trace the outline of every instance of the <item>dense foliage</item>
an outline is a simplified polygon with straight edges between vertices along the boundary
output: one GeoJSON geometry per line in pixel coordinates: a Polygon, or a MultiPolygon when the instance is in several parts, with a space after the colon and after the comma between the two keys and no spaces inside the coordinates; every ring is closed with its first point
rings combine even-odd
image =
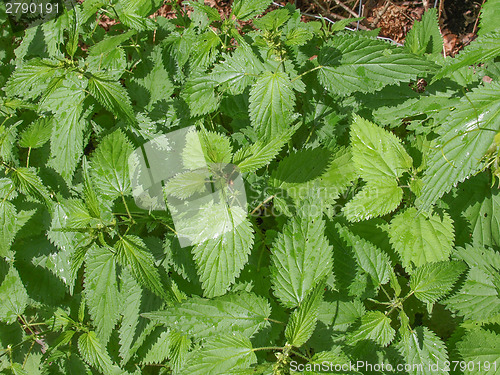
{"type": "MultiPolygon", "coordinates": [[[[286,374],[304,368],[309,375],[325,370],[311,365],[329,363],[327,373],[394,373],[388,369],[350,368],[343,372],[334,366],[362,361],[374,365],[423,365],[405,368],[408,374],[497,374],[500,369],[500,195],[498,191],[500,132],[500,31],[498,23],[499,0],[485,1],[478,37],[453,59],[442,57],[443,43],[433,8],[410,30],[403,48],[377,38],[375,32],[345,31],[346,22],[304,22],[292,5],[270,11],[271,0],[235,0],[229,17],[200,2],[173,3],[176,18],[148,17],[161,5],[158,0],[86,0],[57,18],[13,35],[1,9],[0,159],[0,370],[8,374],[286,374]],[[128,159],[133,150],[165,133],[195,125],[204,150],[201,158],[211,165],[235,163],[244,177],[248,208],[233,231],[212,231],[212,238],[181,248],[170,211],[139,208],[133,197],[128,159]],[[106,31],[98,22],[105,16],[117,21],[106,31]]],[[[212,205],[204,220],[192,221],[194,231],[202,232],[236,214],[229,205],[212,205]]],[[[178,177],[172,191],[182,198],[196,193],[204,181],[178,177]]],[[[188,164],[201,155],[185,155],[182,162],[188,164]]]]}

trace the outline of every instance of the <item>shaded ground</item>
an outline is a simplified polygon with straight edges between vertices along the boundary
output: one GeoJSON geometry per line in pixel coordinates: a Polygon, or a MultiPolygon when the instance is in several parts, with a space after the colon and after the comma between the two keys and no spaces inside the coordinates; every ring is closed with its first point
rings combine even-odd
{"type": "MultiPolygon", "coordinates": [[[[360,28],[367,30],[380,28],[380,35],[391,39],[399,43],[404,43],[405,36],[412,26],[415,20],[420,20],[426,8],[437,6],[439,10],[439,21],[444,40],[445,53],[452,56],[474,39],[477,31],[478,18],[483,0],[362,0],[362,10],[361,15],[366,18],[360,23],[360,28]]],[[[358,16],[360,0],[276,0],[275,3],[283,5],[287,3],[294,3],[301,11],[306,19],[310,19],[314,16],[321,15],[329,18],[334,21],[341,19],[358,16]]],[[[232,0],[205,0],[205,4],[218,8],[220,12],[226,16],[230,13],[232,0]]],[[[170,5],[164,4],[152,17],[162,17],[173,18],[175,13],[170,5]]],[[[109,27],[110,20],[103,19],[104,27],[109,27]]]]}
{"type": "MultiPolygon", "coordinates": [[[[425,0],[363,0],[362,15],[366,18],[360,23],[366,28],[370,29],[381,28],[380,35],[391,39],[402,44],[407,33],[411,28],[415,20],[420,20],[426,8],[436,5],[439,10],[439,18],[441,30],[445,41],[445,51],[447,55],[454,55],[465,45],[472,41],[477,31],[477,21],[483,0],[425,0]]],[[[327,16],[334,20],[358,15],[359,7],[359,0],[300,0],[299,3],[301,11],[312,14],[321,14],[327,16]]]]}

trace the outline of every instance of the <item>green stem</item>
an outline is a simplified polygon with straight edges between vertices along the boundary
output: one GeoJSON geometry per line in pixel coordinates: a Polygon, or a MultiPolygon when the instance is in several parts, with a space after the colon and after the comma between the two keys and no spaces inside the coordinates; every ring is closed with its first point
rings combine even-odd
{"type": "Polygon", "coordinates": [[[282,324],[286,324],[282,322],[274,319],[268,318],[264,319],[266,320],[274,323],[282,324]]]}
{"type": "Polygon", "coordinates": [[[252,351],[256,351],[267,350],[280,350],[280,351],[284,350],[284,347],[276,347],[268,346],[270,347],[265,347],[253,348],[252,351]]]}
{"type": "Polygon", "coordinates": [[[31,150],[31,146],[30,148],[29,146],[28,151],[26,164],[26,168],[29,168],[29,162],[31,150]]]}
{"type": "Polygon", "coordinates": [[[325,66],[320,65],[307,71],[297,76],[290,81],[293,82],[298,79],[307,74],[319,69],[323,68],[325,66]]]}
{"type": "Polygon", "coordinates": [[[251,210],[253,211],[249,214],[252,215],[260,208],[271,200],[275,197],[275,195],[271,195],[262,202],[253,210],[251,210]]]}

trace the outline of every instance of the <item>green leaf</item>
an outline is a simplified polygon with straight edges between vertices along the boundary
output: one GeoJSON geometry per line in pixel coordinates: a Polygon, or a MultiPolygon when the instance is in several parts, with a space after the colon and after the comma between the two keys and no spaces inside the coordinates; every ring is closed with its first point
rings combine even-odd
{"type": "Polygon", "coordinates": [[[359,267],[371,277],[375,286],[383,285],[389,282],[390,274],[392,266],[388,255],[372,243],[364,239],[355,233],[349,230],[347,226],[338,223],[336,226],[341,236],[353,250],[359,267]]]}
{"type": "Polygon", "coordinates": [[[189,339],[184,335],[178,332],[172,331],[169,338],[171,342],[169,350],[170,364],[174,372],[179,373],[185,362],[189,354],[188,351],[190,349],[191,343],[189,339]]]}
{"type": "Polygon", "coordinates": [[[144,358],[141,362],[141,364],[157,364],[162,362],[167,359],[170,351],[171,342],[170,341],[170,336],[176,333],[170,332],[162,332],[157,340],[149,350],[146,354],[144,358]]]}
{"type": "Polygon", "coordinates": [[[297,216],[289,219],[273,243],[271,259],[272,263],[271,272],[272,287],[275,295],[283,305],[290,308],[298,306],[321,280],[332,271],[332,248],[324,234],[325,224],[321,217],[321,210],[310,203],[303,205],[297,216]]]}
{"type": "Polygon", "coordinates": [[[141,287],[135,279],[131,271],[127,267],[121,271],[121,280],[120,289],[121,293],[120,298],[123,304],[120,312],[123,317],[119,330],[119,340],[120,342],[119,355],[122,359],[121,364],[122,366],[126,364],[134,354],[134,352],[131,348],[137,339],[137,330],[139,322],[141,306],[141,300],[143,297],[143,291],[141,287]]]}
{"type": "Polygon", "coordinates": [[[190,360],[179,374],[202,375],[211,375],[228,374],[232,370],[245,369],[257,362],[250,340],[246,337],[239,333],[234,335],[221,335],[208,340],[201,349],[193,353],[190,360]]]}
{"type": "MultiPolygon", "coordinates": [[[[428,375],[435,374],[431,367],[437,364],[439,369],[443,369],[443,365],[448,359],[446,348],[443,342],[431,331],[427,327],[419,326],[410,332],[404,334],[397,346],[399,352],[403,358],[406,364],[410,364],[408,373],[411,375],[428,375]]],[[[439,374],[448,374],[448,371],[441,370],[439,374]]]]}
{"type": "Polygon", "coordinates": [[[367,181],[379,182],[381,178],[392,178],[396,179],[402,176],[403,173],[411,168],[413,163],[412,159],[408,154],[402,145],[401,141],[393,134],[378,126],[356,115],[355,115],[350,134],[352,147],[353,161],[362,178],[367,181]]]}
{"type": "Polygon", "coordinates": [[[263,68],[262,64],[252,51],[251,49],[244,47],[238,47],[232,55],[223,54],[224,61],[217,63],[211,73],[211,78],[217,82],[224,89],[228,91],[233,95],[237,95],[243,93],[246,88],[252,83],[253,77],[258,75],[262,72],[263,68]]]}
{"type": "Polygon", "coordinates": [[[440,129],[440,136],[436,141],[436,148],[431,151],[427,161],[428,167],[423,177],[423,189],[416,202],[422,210],[426,210],[445,193],[451,190],[453,186],[479,171],[482,165],[481,160],[492,143],[495,133],[500,130],[500,83],[494,83],[475,89],[461,99],[460,103],[447,119],[440,129]]]}
{"type": "Polygon", "coordinates": [[[129,30],[121,34],[111,36],[107,36],[102,40],[95,44],[90,47],[88,51],[89,56],[97,56],[105,54],[115,49],[137,33],[133,30],[129,30]]]}
{"type": "Polygon", "coordinates": [[[417,268],[410,278],[410,288],[418,299],[425,303],[433,303],[439,300],[449,292],[462,273],[466,268],[464,262],[451,261],[453,262],[438,262],[425,264],[417,268]]]}
{"type": "Polygon", "coordinates": [[[12,179],[18,190],[22,193],[37,199],[49,205],[51,201],[48,190],[43,184],[40,178],[37,173],[35,168],[31,167],[29,168],[21,167],[14,170],[12,174],[12,179]]]}
{"type": "Polygon", "coordinates": [[[120,298],[116,278],[116,269],[114,256],[110,249],[94,246],[87,254],[87,260],[85,270],[84,291],[90,315],[96,326],[96,333],[103,345],[106,345],[117,321],[119,317],[119,308],[120,298]]]}
{"type": "Polygon", "coordinates": [[[27,128],[21,133],[19,144],[22,147],[29,148],[38,148],[42,146],[50,139],[53,123],[53,117],[43,117],[36,120],[27,128]]]}
{"type": "Polygon", "coordinates": [[[240,207],[234,207],[235,209],[225,208],[228,214],[223,216],[227,219],[227,227],[233,229],[218,234],[213,238],[198,244],[194,246],[192,250],[193,258],[196,264],[198,274],[204,291],[204,295],[208,297],[214,297],[224,294],[240,273],[247,261],[253,242],[253,234],[250,222],[245,218],[240,221],[241,213],[234,210],[240,207]]]}
{"type": "Polygon", "coordinates": [[[411,268],[412,264],[418,267],[426,263],[442,261],[447,260],[451,254],[454,238],[453,222],[447,213],[440,214],[436,213],[429,214],[423,213],[419,214],[415,208],[411,207],[393,217],[389,227],[389,236],[391,244],[401,257],[402,263],[405,268],[411,268]]]}
{"type": "Polygon", "coordinates": [[[188,171],[178,174],[170,179],[165,185],[164,189],[166,193],[180,199],[184,199],[188,198],[197,193],[202,193],[206,191],[207,171],[205,170],[197,170],[195,171],[188,171]]]}
{"type": "Polygon", "coordinates": [[[492,59],[500,55],[500,32],[497,31],[481,35],[473,42],[468,45],[456,56],[448,59],[446,64],[440,69],[432,79],[431,84],[436,81],[450,75],[454,72],[463,67],[487,62],[492,59]]]}
{"type": "Polygon", "coordinates": [[[171,81],[169,74],[163,63],[163,50],[159,44],[153,50],[149,58],[140,63],[135,70],[135,74],[132,80],[147,91],[149,98],[147,109],[152,109],[154,104],[163,100],[169,100],[174,90],[174,86],[171,81]]]}
{"type": "Polygon", "coordinates": [[[498,31],[500,28],[496,21],[497,21],[500,16],[500,0],[487,0],[483,5],[481,10],[480,23],[479,22],[480,28],[478,32],[479,35],[484,35],[490,33],[494,31],[498,31]]]}
{"type": "Polygon", "coordinates": [[[11,265],[8,272],[3,280],[2,284],[0,286],[0,321],[8,324],[12,324],[17,320],[18,316],[22,315],[28,303],[28,295],[17,270],[13,265],[11,265]]]}
{"type": "MultiPolygon", "coordinates": [[[[480,246],[500,246],[500,193],[498,189],[491,186],[489,175],[487,172],[480,175],[469,179],[458,186],[458,193],[449,196],[450,212],[454,217],[464,216],[470,224],[470,229],[461,233],[463,238],[467,241],[470,239],[469,235],[472,235],[472,244],[480,246]]],[[[457,240],[460,238],[457,232],[457,240]]]]}
{"type": "Polygon", "coordinates": [[[92,366],[98,369],[106,374],[113,374],[117,373],[117,367],[112,362],[110,357],[105,348],[99,340],[94,331],[90,331],[88,332],[84,332],[78,339],[78,348],[82,356],[87,363],[92,366]]]}
{"type": "Polygon", "coordinates": [[[341,147],[332,151],[319,148],[301,150],[290,154],[281,160],[276,169],[272,172],[271,176],[270,185],[275,187],[278,191],[275,194],[274,203],[276,203],[282,193],[279,189],[283,189],[288,197],[293,198],[295,204],[300,204],[301,200],[307,197],[314,197],[316,206],[328,213],[335,209],[333,205],[341,192],[345,190],[356,177],[356,173],[351,158],[351,153],[346,149],[341,147]]]}
{"type": "Polygon", "coordinates": [[[395,331],[391,326],[391,319],[383,313],[379,311],[367,311],[361,318],[361,325],[353,332],[349,338],[349,342],[353,344],[361,340],[372,340],[381,346],[385,347],[391,343],[395,336],[395,331]]]}
{"type": "Polygon", "coordinates": [[[101,105],[112,113],[117,117],[122,119],[131,125],[136,125],[136,120],[129,96],[124,87],[111,76],[101,73],[94,73],[89,77],[88,84],[88,89],[90,93],[96,100],[101,105]]]}
{"type": "Polygon", "coordinates": [[[429,8],[424,14],[421,21],[414,22],[412,29],[406,35],[404,48],[409,52],[421,56],[425,54],[429,54],[437,56],[441,55],[443,51],[443,38],[439,28],[437,8],[429,8]]]}
{"type": "Polygon", "coordinates": [[[253,172],[269,164],[277,155],[282,148],[290,139],[297,129],[298,126],[294,126],[286,129],[282,132],[273,137],[268,141],[260,140],[260,139],[251,145],[238,150],[233,157],[233,163],[239,166],[241,173],[253,172]]]}
{"type": "Polygon", "coordinates": [[[72,59],[78,47],[80,26],[80,8],[77,6],[73,6],[73,8],[67,13],[68,15],[70,26],[68,32],[68,39],[66,45],[66,50],[69,55],[72,59]]]}
{"type": "Polygon", "coordinates": [[[181,303],[164,310],[141,314],[156,322],[184,333],[191,337],[201,338],[233,332],[240,332],[249,337],[268,325],[267,319],[270,315],[271,311],[268,301],[262,297],[246,292],[239,292],[209,299],[194,296],[181,303]]]}
{"type": "Polygon", "coordinates": [[[14,205],[8,201],[2,200],[0,203],[0,257],[7,257],[11,245],[15,237],[17,231],[16,224],[17,211],[14,205]]]}
{"type": "Polygon", "coordinates": [[[226,164],[231,162],[232,156],[232,148],[230,138],[224,135],[215,132],[209,131],[205,131],[203,128],[203,131],[199,133],[199,138],[200,144],[202,148],[204,156],[206,162],[216,164],[221,163],[226,164]]]}
{"type": "Polygon", "coordinates": [[[56,75],[61,67],[58,63],[48,59],[33,58],[19,67],[18,67],[10,77],[5,87],[5,91],[8,96],[20,96],[29,99],[34,99],[41,95],[41,94],[46,88],[51,79],[56,75]]]}
{"type": "Polygon", "coordinates": [[[336,35],[330,43],[321,49],[318,58],[319,68],[318,77],[320,82],[332,93],[343,96],[358,92],[372,92],[380,90],[385,86],[403,81],[407,82],[435,69],[433,64],[417,56],[405,52],[402,48],[394,46],[384,41],[353,35],[336,35]]]}
{"type": "Polygon", "coordinates": [[[81,117],[83,109],[81,105],[75,105],[60,113],[54,117],[52,130],[51,143],[51,159],[48,164],[58,172],[66,181],[70,182],[82,154],[84,146],[84,132],[87,127],[87,123],[81,117]]]}
{"type": "Polygon", "coordinates": [[[238,20],[242,21],[246,21],[262,13],[268,8],[272,1],[270,0],[235,0],[233,7],[233,14],[238,20]]]}
{"type": "MultiPolygon", "coordinates": [[[[485,375],[494,375],[498,373],[498,365],[500,362],[500,335],[494,332],[478,328],[466,333],[457,344],[457,351],[461,358],[466,364],[473,363],[475,366],[465,366],[464,373],[466,375],[478,374],[485,375]]],[[[459,368],[463,369],[462,364],[459,368]]]]}
{"type": "Polygon", "coordinates": [[[342,210],[348,220],[354,222],[365,220],[375,217],[383,216],[395,210],[399,205],[403,196],[403,191],[398,185],[396,180],[384,178],[376,182],[370,182],[345,205],[342,210]]]}
{"type": "Polygon", "coordinates": [[[285,332],[285,336],[289,344],[296,347],[299,347],[306,343],[313,333],[315,329],[319,311],[320,304],[322,300],[324,289],[323,283],[320,283],[305,299],[290,316],[285,332]]]}
{"type": "Polygon", "coordinates": [[[114,200],[119,196],[128,194],[131,189],[131,184],[129,176],[129,168],[128,159],[133,150],[133,147],[125,135],[119,130],[118,130],[104,137],[92,156],[91,163],[93,180],[97,188],[106,196],[114,200]]]}
{"type": "Polygon", "coordinates": [[[118,259],[122,265],[128,267],[136,279],[143,285],[159,296],[168,298],[167,294],[161,282],[159,273],[154,263],[154,257],[147,249],[143,240],[137,236],[125,235],[116,242],[114,247],[117,251],[118,259]]]}
{"type": "Polygon", "coordinates": [[[258,133],[263,135],[267,138],[271,138],[283,132],[290,125],[293,120],[293,113],[295,102],[295,95],[292,89],[291,83],[289,78],[285,73],[279,72],[274,73],[267,71],[255,83],[250,91],[250,99],[249,112],[252,125],[258,133]]]}
{"type": "Polygon", "coordinates": [[[494,282],[494,276],[490,273],[485,271],[477,266],[473,266],[469,271],[466,279],[458,292],[445,300],[443,301],[449,309],[456,312],[467,319],[482,320],[486,321],[490,318],[500,314],[500,297],[494,282]]]}
{"type": "Polygon", "coordinates": [[[277,9],[265,14],[261,17],[254,20],[253,22],[255,27],[262,30],[270,31],[275,30],[279,28],[289,19],[291,15],[289,10],[281,8],[282,9],[277,9]]]}
{"type": "Polygon", "coordinates": [[[192,117],[203,115],[215,111],[218,107],[220,103],[220,98],[216,95],[215,90],[217,83],[214,79],[206,75],[192,75],[187,81],[182,92],[183,97],[189,106],[190,112],[192,117]]]}

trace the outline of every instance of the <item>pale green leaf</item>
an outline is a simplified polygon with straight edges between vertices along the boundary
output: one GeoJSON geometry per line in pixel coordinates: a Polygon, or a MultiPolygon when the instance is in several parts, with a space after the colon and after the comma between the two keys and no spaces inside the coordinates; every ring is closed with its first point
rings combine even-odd
{"type": "Polygon", "coordinates": [[[441,55],[443,52],[443,38],[441,34],[437,16],[438,16],[437,8],[431,8],[426,11],[422,17],[422,21],[416,21],[411,29],[406,36],[405,41],[405,49],[414,54],[419,55],[429,54],[437,56],[441,55]]]}
{"type": "Polygon", "coordinates": [[[183,366],[189,354],[188,352],[191,346],[191,342],[187,336],[182,334],[175,331],[172,331],[169,338],[170,340],[169,356],[170,360],[169,364],[170,364],[174,372],[178,373],[183,366]]]}
{"type": "MultiPolygon", "coordinates": [[[[102,40],[95,44],[90,47],[88,51],[89,56],[99,56],[109,52],[115,49],[134,35],[137,33],[133,30],[129,30],[129,31],[116,35],[111,36],[107,36],[102,40]]],[[[93,1],[97,0],[90,0],[93,1]]]]}
{"type": "Polygon", "coordinates": [[[136,125],[136,120],[129,96],[125,88],[111,76],[106,75],[102,73],[93,73],[88,80],[88,89],[90,93],[96,100],[101,105],[117,117],[122,119],[131,125],[136,125]]]}
{"type": "Polygon", "coordinates": [[[389,227],[389,236],[391,244],[401,257],[402,263],[405,268],[411,268],[413,263],[417,267],[427,263],[447,260],[451,254],[454,238],[453,222],[447,213],[440,214],[436,213],[429,214],[423,213],[418,213],[416,209],[411,207],[393,217],[389,227]]]}
{"type": "Polygon", "coordinates": [[[417,268],[410,278],[410,287],[416,297],[425,303],[433,303],[439,300],[449,292],[461,274],[466,268],[463,262],[452,261],[450,262],[438,262],[425,264],[417,268]]]}
{"type": "Polygon", "coordinates": [[[325,224],[321,217],[321,210],[309,203],[303,205],[297,216],[290,218],[273,243],[271,259],[272,263],[271,271],[272,283],[274,294],[285,307],[297,307],[319,282],[332,271],[332,256],[333,250],[324,233],[325,229],[325,224]]]}
{"type": "Polygon", "coordinates": [[[450,191],[452,187],[480,170],[483,164],[481,160],[492,143],[494,135],[500,128],[500,83],[493,83],[474,90],[461,99],[460,103],[443,124],[439,131],[441,135],[436,141],[436,147],[431,151],[427,161],[428,167],[423,177],[423,189],[416,202],[422,210],[426,210],[445,193],[450,191]]]}
{"type": "Polygon", "coordinates": [[[483,2],[480,19],[480,24],[479,22],[480,28],[478,34],[483,35],[494,31],[498,31],[500,28],[497,21],[500,16],[500,0],[487,0],[486,3],[483,2]]]}
{"type": "Polygon", "coordinates": [[[354,163],[362,178],[367,181],[379,181],[382,177],[399,178],[403,173],[411,168],[413,163],[412,159],[405,150],[400,140],[395,135],[380,127],[356,115],[353,122],[350,135],[351,139],[353,159],[354,163]]]}
{"type": "Polygon", "coordinates": [[[36,99],[46,88],[51,79],[58,73],[61,67],[59,63],[52,60],[36,58],[33,58],[19,67],[18,67],[10,77],[5,87],[5,91],[8,96],[20,96],[25,98],[36,99]]]}
{"type": "Polygon", "coordinates": [[[289,344],[296,347],[299,347],[306,343],[313,333],[315,329],[321,301],[322,302],[324,287],[323,283],[320,283],[291,314],[285,332],[285,336],[289,344]]]}
{"type": "Polygon", "coordinates": [[[400,47],[396,47],[384,41],[362,37],[354,34],[336,35],[330,43],[322,48],[318,57],[319,69],[318,76],[321,83],[332,93],[344,96],[356,92],[372,92],[377,91],[388,85],[403,81],[408,82],[434,69],[434,64],[414,55],[407,53],[400,47]]]}
{"type": "Polygon", "coordinates": [[[202,193],[206,191],[206,186],[208,175],[208,170],[197,170],[195,171],[188,171],[180,173],[170,179],[165,185],[165,192],[169,195],[171,195],[180,199],[184,199],[188,198],[197,193],[202,193]]]}
{"type": "Polygon", "coordinates": [[[120,298],[123,304],[120,312],[123,317],[119,330],[119,339],[120,343],[119,354],[122,359],[121,364],[124,365],[130,360],[134,353],[131,349],[136,340],[137,328],[139,323],[141,304],[141,300],[143,296],[143,291],[141,287],[137,282],[128,268],[124,268],[121,273],[121,280],[120,289],[121,293],[120,298]]]}
{"type": "Polygon", "coordinates": [[[229,374],[232,370],[245,369],[257,362],[250,340],[246,337],[239,333],[234,335],[222,335],[213,338],[207,341],[200,350],[193,352],[186,366],[182,368],[180,374],[199,375],[212,375],[229,374]]]}
{"type": "Polygon", "coordinates": [[[274,73],[267,71],[255,82],[250,91],[250,99],[249,112],[252,125],[258,133],[263,135],[267,138],[271,138],[279,134],[289,127],[293,119],[293,113],[295,102],[295,95],[292,89],[290,79],[285,73],[279,72],[274,73]]]}
{"type": "Polygon", "coordinates": [[[216,65],[215,66],[211,73],[211,77],[224,89],[229,91],[233,95],[241,94],[253,81],[253,77],[259,75],[263,69],[262,65],[251,49],[244,47],[238,47],[232,55],[223,55],[224,60],[216,65]]]}
{"type": "Polygon", "coordinates": [[[11,265],[8,272],[0,285],[0,321],[9,324],[14,323],[19,316],[23,314],[28,302],[28,295],[17,270],[13,265],[11,265]]]}
{"type": "Polygon", "coordinates": [[[196,338],[202,338],[232,332],[241,332],[246,336],[251,336],[268,325],[267,320],[271,312],[269,304],[264,298],[248,292],[239,292],[209,299],[194,296],[181,303],[164,310],[142,314],[144,316],[169,328],[174,329],[196,338]]]}
{"type": "Polygon", "coordinates": [[[234,207],[235,210],[226,208],[228,224],[232,229],[215,235],[214,238],[205,241],[194,246],[192,250],[193,256],[204,292],[204,296],[211,297],[218,296],[224,294],[240,273],[247,261],[253,242],[253,233],[249,220],[245,218],[241,220],[239,219],[241,215],[235,209],[239,207],[234,207]]]}
{"type": "Polygon", "coordinates": [[[457,344],[457,351],[461,358],[468,366],[459,365],[462,370],[465,366],[464,373],[466,375],[473,375],[477,374],[486,375],[494,375],[498,374],[498,367],[500,363],[500,335],[492,331],[478,328],[466,333],[457,344]],[[471,363],[475,364],[472,366],[469,364],[471,363]]]}
{"type": "Polygon", "coordinates": [[[42,146],[50,139],[53,123],[53,118],[49,117],[43,117],[36,120],[27,128],[21,133],[19,144],[21,147],[30,148],[38,148],[42,146]]]}
{"type": "Polygon", "coordinates": [[[81,355],[88,364],[98,369],[106,374],[115,374],[117,367],[113,363],[104,345],[99,340],[94,331],[83,332],[78,339],[78,348],[81,355]]]}
{"type": "Polygon", "coordinates": [[[47,189],[38,175],[35,168],[32,167],[28,168],[23,167],[19,167],[13,171],[12,175],[12,179],[18,190],[22,193],[37,199],[49,205],[51,202],[48,190],[47,189]]]}
{"type": "Polygon", "coordinates": [[[17,230],[16,221],[17,211],[14,205],[8,201],[2,199],[0,202],[0,257],[4,257],[7,256],[11,245],[15,237],[17,230]]]}
{"type": "Polygon", "coordinates": [[[480,246],[500,246],[500,190],[491,186],[489,173],[484,173],[478,176],[473,177],[465,181],[457,187],[457,194],[450,194],[448,200],[451,212],[457,217],[463,216],[468,220],[470,230],[457,233],[457,238],[463,238],[468,241],[472,234],[472,244],[480,246]]]}
{"type": "Polygon", "coordinates": [[[397,181],[389,178],[383,178],[378,181],[370,182],[347,203],[343,208],[343,212],[349,221],[355,222],[385,215],[395,210],[399,205],[403,196],[403,191],[398,185],[397,181]]]}
{"type": "Polygon", "coordinates": [[[272,1],[270,0],[235,0],[233,7],[233,15],[238,19],[242,21],[246,21],[262,13],[268,8],[272,1]]]}
{"type": "Polygon", "coordinates": [[[260,139],[251,145],[238,150],[233,157],[233,163],[237,165],[240,169],[241,173],[249,172],[253,172],[269,164],[276,156],[283,147],[290,139],[297,129],[297,126],[286,128],[283,132],[273,137],[268,141],[260,140],[260,139]]]}
{"type": "Polygon", "coordinates": [[[449,309],[458,313],[458,315],[463,316],[467,319],[480,320],[486,320],[499,314],[500,312],[500,297],[494,282],[494,276],[490,273],[474,265],[468,272],[467,277],[465,281],[458,292],[445,300],[443,301],[449,309]]]}
{"type": "Polygon", "coordinates": [[[115,248],[117,252],[118,259],[122,265],[128,267],[136,279],[143,285],[159,296],[166,297],[167,294],[162,284],[158,270],[154,263],[154,257],[147,249],[143,240],[137,236],[125,235],[118,240],[115,244],[115,248]]]}
{"type": "Polygon", "coordinates": [[[215,111],[218,107],[220,103],[220,99],[215,90],[217,83],[214,79],[206,75],[192,75],[187,81],[183,89],[182,94],[183,97],[189,106],[191,116],[200,116],[215,111]]]}
{"type": "Polygon", "coordinates": [[[162,362],[167,359],[170,349],[170,338],[171,332],[162,332],[155,343],[151,347],[146,354],[143,360],[141,360],[141,364],[157,364],[162,362]]]}
{"type": "Polygon", "coordinates": [[[341,236],[353,250],[359,267],[371,277],[375,286],[383,285],[389,282],[390,274],[392,266],[388,255],[375,245],[355,233],[348,230],[348,226],[343,225],[339,223],[336,226],[341,236]]]}
{"type": "Polygon", "coordinates": [[[361,324],[351,335],[348,340],[352,344],[353,344],[361,340],[372,340],[381,346],[385,347],[391,343],[395,336],[395,331],[391,326],[391,319],[383,313],[379,311],[367,311],[361,318],[361,324]]]}
{"type": "Polygon", "coordinates": [[[443,365],[448,359],[448,357],[445,345],[437,335],[426,327],[422,326],[418,326],[412,331],[404,334],[397,346],[399,352],[403,358],[406,364],[410,364],[408,373],[411,375],[431,375],[436,374],[432,366],[438,365],[438,368],[441,369],[440,374],[445,375],[449,372],[443,370],[443,365]]]}
{"type": "Polygon", "coordinates": [[[87,128],[87,124],[85,120],[81,118],[83,107],[80,105],[74,105],[54,117],[52,129],[51,144],[51,158],[48,164],[58,172],[66,181],[70,182],[84,149],[84,132],[87,128]]]}
{"type": "Polygon", "coordinates": [[[149,98],[147,102],[147,108],[152,109],[155,103],[165,100],[169,100],[174,90],[174,86],[171,81],[169,74],[163,63],[163,50],[161,45],[157,45],[153,50],[149,58],[140,63],[134,71],[135,73],[132,80],[142,88],[146,90],[149,98]]]}
{"type": "Polygon", "coordinates": [[[128,194],[131,189],[131,184],[129,176],[128,156],[132,153],[133,149],[131,144],[125,135],[119,130],[118,130],[104,137],[92,156],[91,163],[93,180],[97,188],[106,196],[115,200],[119,196],[128,194]]]}
{"type": "Polygon", "coordinates": [[[500,32],[498,31],[493,32],[481,35],[475,40],[464,48],[457,56],[448,59],[446,64],[436,73],[431,82],[432,83],[442,78],[450,75],[454,72],[463,67],[487,62],[492,59],[500,55],[500,32]]]}
{"type": "Polygon", "coordinates": [[[85,270],[84,291],[90,315],[96,326],[96,333],[99,338],[101,343],[105,345],[108,341],[110,336],[119,317],[119,307],[120,297],[117,284],[115,259],[110,249],[101,247],[94,246],[87,254],[87,258],[85,270]]]}

